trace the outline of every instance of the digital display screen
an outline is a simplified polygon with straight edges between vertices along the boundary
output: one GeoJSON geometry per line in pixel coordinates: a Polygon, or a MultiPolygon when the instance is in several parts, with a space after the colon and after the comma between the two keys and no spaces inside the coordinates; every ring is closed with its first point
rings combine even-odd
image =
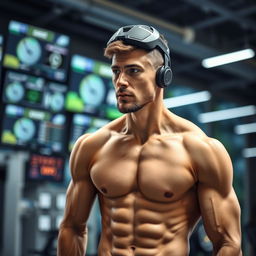
{"type": "Polygon", "coordinates": [[[48,82],[43,78],[15,72],[8,71],[5,78],[4,85],[3,101],[6,103],[18,104],[23,106],[39,108],[45,109],[54,112],[59,112],[64,110],[65,98],[67,87],[66,85],[61,84],[54,82],[48,82]]]}
{"type": "MultiPolygon", "coordinates": [[[[62,182],[64,177],[64,158],[59,156],[53,156],[38,154],[31,154],[30,157],[28,165],[27,173],[27,177],[29,180],[42,181],[62,182]]],[[[44,194],[44,197],[39,201],[40,205],[38,205],[42,208],[50,208],[51,206],[50,195],[45,196],[44,194]]]]}
{"type": "Polygon", "coordinates": [[[69,151],[71,151],[77,139],[82,135],[86,133],[92,133],[99,129],[100,128],[105,125],[109,122],[109,120],[98,118],[90,116],[83,114],[75,114],[74,113],[73,118],[71,125],[71,132],[69,144],[69,151]]]}
{"type": "Polygon", "coordinates": [[[40,231],[44,231],[46,232],[51,230],[51,216],[49,215],[41,215],[39,216],[38,217],[38,230],[40,231]]]}
{"type": "Polygon", "coordinates": [[[49,112],[27,108],[19,106],[13,105],[6,105],[2,122],[1,141],[2,144],[12,146],[17,146],[24,147],[29,150],[40,150],[40,152],[63,152],[65,147],[65,125],[66,119],[65,115],[61,114],[54,114],[49,112]]]}
{"type": "MultiPolygon", "coordinates": [[[[41,165],[38,169],[39,164],[45,160],[44,157],[44,156],[40,155],[41,156],[42,156],[42,160],[38,158],[39,155],[33,155],[30,158],[30,163],[28,164],[34,164],[34,166],[30,166],[29,172],[30,178],[34,178],[38,179],[38,177],[41,177],[41,172],[44,176],[45,174],[44,167],[42,170],[41,165]]],[[[39,208],[44,209],[50,209],[52,204],[52,198],[50,193],[46,192],[40,192],[38,198],[38,204],[39,208]]],[[[54,174],[54,171],[50,172],[47,173],[54,174]]]]}
{"type": "Polygon", "coordinates": [[[9,31],[6,51],[3,60],[3,66],[9,68],[26,71],[39,76],[43,76],[50,79],[58,81],[65,82],[67,78],[68,58],[70,39],[68,36],[43,29],[19,22],[15,21],[11,21],[9,24],[9,31]]]}
{"type": "Polygon", "coordinates": [[[59,210],[64,210],[66,202],[66,194],[62,193],[60,195],[59,193],[56,197],[56,208],[59,210]]]}
{"type": "Polygon", "coordinates": [[[74,55],[71,60],[70,88],[67,94],[66,103],[66,109],[71,112],[84,113],[90,114],[109,119],[114,119],[122,115],[116,108],[116,100],[115,91],[112,84],[112,71],[110,65],[97,61],[88,58],[83,56],[78,55],[74,55]]]}

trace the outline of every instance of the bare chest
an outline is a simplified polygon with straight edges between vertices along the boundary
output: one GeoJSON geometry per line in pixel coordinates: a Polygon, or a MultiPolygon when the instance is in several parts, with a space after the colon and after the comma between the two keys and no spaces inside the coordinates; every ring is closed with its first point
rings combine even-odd
{"type": "Polygon", "coordinates": [[[195,184],[195,178],[191,166],[190,160],[181,140],[175,138],[164,140],[152,139],[144,145],[136,145],[132,140],[111,140],[102,147],[96,156],[90,171],[92,180],[97,189],[105,196],[111,198],[120,197],[138,190],[146,199],[162,202],[168,202],[179,199],[183,195],[195,184]]]}

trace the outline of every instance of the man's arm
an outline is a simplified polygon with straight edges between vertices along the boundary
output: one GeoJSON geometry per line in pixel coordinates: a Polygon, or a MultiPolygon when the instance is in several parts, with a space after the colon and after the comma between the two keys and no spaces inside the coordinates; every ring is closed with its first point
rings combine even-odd
{"type": "Polygon", "coordinates": [[[70,166],[72,179],[67,191],[66,204],[64,216],[63,220],[60,226],[58,241],[58,256],[84,256],[86,249],[87,235],[86,222],[89,216],[89,214],[95,198],[96,192],[95,188],[92,183],[90,178],[89,171],[93,148],[88,148],[86,141],[87,134],[79,138],[75,145],[70,158],[70,166]]]}
{"type": "Polygon", "coordinates": [[[192,149],[191,155],[194,161],[194,168],[198,175],[198,197],[203,221],[206,232],[213,244],[213,255],[220,256],[242,256],[241,245],[240,214],[240,207],[236,195],[232,186],[233,174],[232,164],[230,158],[223,145],[217,140],[209,138],[205,138],[202,142],[195,142],[196,147],[191,147],[192,149]]]}

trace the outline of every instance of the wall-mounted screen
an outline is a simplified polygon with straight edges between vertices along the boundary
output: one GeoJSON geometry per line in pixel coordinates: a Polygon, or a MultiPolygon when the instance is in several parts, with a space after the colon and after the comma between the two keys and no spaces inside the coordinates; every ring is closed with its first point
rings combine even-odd
{"type": "Polygon", "coordinates": [[[112,71],[110,65],[97,61],[91,59],[83,56],[78,55],[74,55],[71,60],[70,88],[69,92],[67,93],[66,104],[66,109],[71,112],[86,113],[110,119],[114,119],[122,114],[116,109],[116,101],[115,92],[113,88],[111,77],[112,77],[112,71]]]}
{"type": "Polygon", "coordinates": [[[57,194],[56,197],[56,208],[59,210],[64,210],[66,202],[66,194],[64,193],[59,193],[61,194],[57,194]]]}
{"type": "Polygon", "coordinates": [[[66,85],[53,82],[47,82],[44,78],[11,71],[7,71],[4,83],[3,101],[6,103],[18,104],[24,106],[45,109],[54,112],[59,112],[64,110],[65,97],[67,89],[66,85]]]}
{"type": "Polygon", "coordinates": [[[37,150],[40,152],[61,152],[65,151],[65,125],[66,119],[65,115],[61,114],[54,114],[49,112],[13,105],[6,105],[5,108],[2,123],[1,139],[1,143],[5,145],[23,147],[28,150],[37,150]]]}
{"type": "Polygon", "coordinates": [[[49,215],[45,215],[45,214],[43,215],[39,215],[38,218],[38,229],[39,231],[43,231],[47,232],[51,230],[51,216],[49,215]]]}
{"type": "Polygon", "coordinates": [[[73,117],[71,125],[71,132],[69,144],[69,151],[71,151],[77,139],[82,135],[86,133],[92,133],[108,123],[109,121],[105,119],[98,118],[86,115],[87,114],[74,114],[73,117]]]}
{"type": "MultiPolygon", "coordinates": [[[[29,161],[27,167],[27,177],[29,180],[38,181],[43,181],[62,182],[64,177],[64,158],[60,156],[53,156],[38,154],[34,153],[30,155],[29,161]]],[[[47,208],[47,209],[51,207],[51,202],[48,202],[50,198],[43,198],[48,201],[41,202],[41,205],[38,205],[42,208],[47,208]],[[49,205],[44,205],[47,204],[49,205]]]]}
{"type": "MultiPolygon", "coordinates": [[[[43,155],[37,155],[33,154],[30,156],[29,165],[29,171],[28,173],[30,178],[37,178],[43,176],[44,178],[44,174],[53,174],[56,172],[52,171],[45,171],[43,167],[42,169],[40,164],[44,163],[45,159],[43,155]]],[[[52,197],[50,193],[48,192],[40,192],[38,196],[38,207],[41,209],[50,209],[52,204],[52,197]]],[[[47,158],[47,166],[48,168],[50,162],[47,158]]],[[[52,162],[51,165],[49,166],[52,166],[52,162]]]]}
{"type": "Polygon", "coordinates": [[[63,82],[65,82],[67,78],[68,58],[70,39],[68,36],[43,29],[16,21],[11,21],[9,24],[9,31],[6,50],[3,60],[3,66],[9,68],[26,71],[36,75],[43,76],[47,78],[63,82]]]}

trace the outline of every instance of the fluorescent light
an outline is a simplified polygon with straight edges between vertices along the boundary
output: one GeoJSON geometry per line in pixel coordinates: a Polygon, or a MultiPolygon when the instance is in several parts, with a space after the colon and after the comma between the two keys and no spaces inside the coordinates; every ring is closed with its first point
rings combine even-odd
{"type": "Polygon", "coordinates": [[[248,116],[256,114],[256,106],[252,105],[248,105],[250,106],[246,106],[228,109],[224,110],[209,112],[200,114],[198,118],[201,123],[207,123],[212,122],[229,119],[241,117],[248,116]]]}
{"type": "Polygon", "coordinates": [[[234,129],[235,133],[239,135],[242,134],[255,133],[256,131],[256,123],[251,123],[247,124],[244,124],[235,126],[234,129]]]}
{"type": "Polygon", "coordinates": [[[242,153],[243,157],[247,158],[256,157],[256,147],[252,148],[247,148],[243,149],[242,153]]]}
{"type": "Polygon", "coordinates": [[[206,68],[210,68],[226,64],[243,60],[247,59],[252,58],[255,56],[255,53],[253,49],[244,49],[246,50],[242,50],[230,53],[217,56],[209,58],[204,59],[202,62],[202,66],[206,68]]]}
{"type": "Polygon", "coordinates": [[[164,99],[164,103],[167,108],[172,108],[185,105],[193,104],[203,102],[210,100],[211,96],[211,94],[207,91],[202,91],[200,92],[194,93],[180,96],[168,98],[164,99]]]}

